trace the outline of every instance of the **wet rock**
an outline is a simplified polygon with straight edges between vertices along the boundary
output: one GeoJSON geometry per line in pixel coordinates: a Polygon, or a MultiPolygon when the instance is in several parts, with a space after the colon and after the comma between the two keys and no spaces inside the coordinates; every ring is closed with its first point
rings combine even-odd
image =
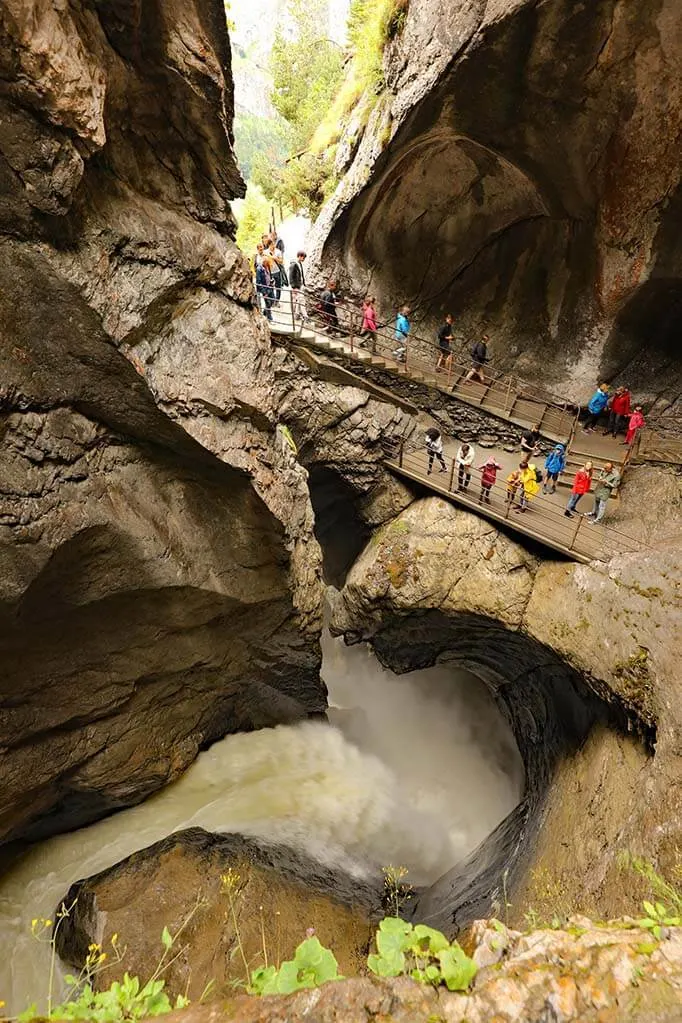
{"type": "MultiPolygon", "coordinates": [[[[385,90],[377,100],[350,166],[317,222],[311,259],[360,294],[366,286],[368,266],[381,311],[389,315],[407,295],[420,305],[413,333],[432,338],[444,311],[456,313],[455,333],[465,343],[478,333],[489,333],[494,366],[547,385],[575,400],[585,401],[598,378],[627,383],[651,404],[658,426],[680,431],[682,370],[674,342],[679,329],[682,280],[679,135],[682,118],[682,14],[677,0],[619,0],[576,8],[570,0],[554,0],[539,7],[528,0],[487,0],[479,4],[427,0],[407,7],[403,24],[384,54],[385,90]]],[[[350,154],[348,139],[341,139],[339,150],[350,154]]]]}
{"type": "Polygon", "coordinates": [[[168,989],[174,994],[187,992],[192,1000],[198,999],[212,980],[212,997],[229,995],[245,981],[244,956],[252,969],[264,964],[264,947],[269,962],[290,958],[311,928],[323,944],[333,948],[343,974],[357,974],[365,960],[370,937],[369,913],[378,909],[380,887],[344,876],[286,848],[266,845],[236,835],[218,836],[195,828],[176,834],[132,856],[107,871],[72,886],[64,902],[73,908],[58,932],[59,954],[64,961],[80,969],[92,941],[110,949],[111,936],[117,934],[119,947],[127,949],[123,962],[108,969],[101,979],[105,986],[128,970],[131,975],[151,976],[162,954],[161,933],[166,925],[174,935],[187,920],[174,952],[182,953],[164,974],[168,989]],[[230,874],[232,904],[237,922],[237,935],[230,902],[220,878],[230,874]]]}

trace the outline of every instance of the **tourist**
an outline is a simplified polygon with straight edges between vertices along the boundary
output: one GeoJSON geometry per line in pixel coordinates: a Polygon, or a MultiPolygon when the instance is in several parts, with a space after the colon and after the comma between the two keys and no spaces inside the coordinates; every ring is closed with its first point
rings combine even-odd
{"type": "Polygon", "coordinates": [[[282,258],[284,258],[285,250],[285,244],[283,239],[278,235],[277,236],[275,246],[277,250],[281,253],[282,258]]]}
{"type": "Polygon", "coordinates": [[[276,248],[274,241],[271,240],[270,245],[267,251],[272,262],[272,269],[271,269],[273,293],[273,304],[278,304],[280,299],[282,287],[288,283],[284,270],[283,257],[281,251],[276,248]]]}
{"type": "Polygon", "coordinates": [[[481,383],[485,383],[485,378],[483,372],[483,366],[490,361],[487,355],[487,343],[489,340],[489,335],[483,335],[482,339],[474,343],[471,350],[472,366],[464,381],[467,382],[475,379],[481,383]]]}
{"type": "Polygon", "coordinates": [[[521,484],[520,477],[520,472],[518,469],[512,471],[506,478],[507,487],[506,490],[506,504],[509,506],[513,505],[516,495],[518,489],[521,484]]]}
{"type": "Polygon", "coordinates": [[[292,292],[292,302],[294,325],[297,318],[303,323],[307,318],[307,311],[304,294],[305,282],[304,262],[307,257],[305,250],[299,250],[295,260],[290,263],[289,272],[289,279],[292,292]]]}
{"type": "Polygon", "coordinates": [[[374,296],[368,294],[363,301],[362,308],[363,315],[361,329],[361,336],[369,341],[372,351],[376,354],[377,348],[377,344],[376,340],[377,334],[377,316],[374,296]]]}
{"type": "Polygon", "coordinates": [[[620,475],[615,469],[613,463],[607,462],[599,474],[594,492],[594,506],[593,511],[586,516],[588,521],[592,523],[599,522],[603,519],[609,499],[612,493],[620,484],[620,475]]]}
{"type": "Polygon", "coordinates": [[[330,279],[325,290],[322,294],[319,307],[322,316],[324,327],[331,331],[340,331],[337,311],[338,299],[336,293],[336,280],[330,279]]]}
{"type": "Polygon", "coordinates": [[[261,241],[260,243],[257,243],[256,249],[256,253],[254,257],[254,268],[256,268],[263,263],[262,262],[265,250],[264,246],[261,241]]]}
{"type": "Polygon", "coordinates": [[[271,234],[267,233],[263,233],[261,238],[261,242],[263,246],[264,250],[268,250],[272,242],[271,234]]]}
{"type": "Polygon", "coordinates": [[[467,443],[463,443],[458,449],[456,456],[455,462],[458,469],[458,492],[464,492],[468,489],[471,478],[471,470],[473,462],[475,458],[475,450],[473,446],[467,443]]]}
{"type": "Polygon", "coordinates": [[[609,417],[607,429],[603,432],[606,437],[610,432],[614,440],[620,431],[625,427],[626,422],[630,415],[631,411],[631,396],[628,388],[624,386],[620,386],[616,390],[609,404],[609,417]]]}
{"type": "Polygon", "coordinates": [[[566,509],[564,513],[566,517],[572,518],[574,513],[581,498],[584,494],[588,493],[591,487],[593,468],[592,462],[587,461],[583,467],[576,472],[572,488],[572,492],[566,509]]]}
{"type": "Polygon", "coordinates": [[[262,304],[262,311],[266,318],[271,321],[272,317],[271,309],[272,281],[270,269],[270,258],[263,253],[260,261],[256,266],[256,289],[262,304]]]}
{"type": "Polygon", "coordinates": [[[540,448],[538,444],[540,437],[540,423],[533,425],[533,426],[522,434],[520,444],[522,452],[526,455],[526,462],[528,457],[540,454],[540,448]]]}
{"type": "Polygon", "coordinates": [[[437,459],[440,465],[439,472],[445,472],[447,468],[443,455],[443,446],[440,432],[435,427],[431,427],[426,430],[426,447],[428,454],[428,465],[427,474],[431,474],[434,460],[437,459]]]}
{"type": "Polygon", "coordinates": [[[438,342],[439,352],[436,367],[436,373],[445,370],[450,371],[452,363],[452,343],[454,339],[452,331],[453,317],[449,312],[445,317],[445,321],[438,331],[438,342]]]}
{"type": "Polygon", "coordinates": [[[603,412],[607,407],[609,399],[608,386],[606,383],[602,383],[590,400],[587,406],[588,415],[583,428],[584,432],[591,433],[595,428],[603,412]]]}
{"type": "Polygon", "coordinates": [[[400,362],[406,362],[407,343],[407,339],[410,329],[409,316],[411,311],[409,306],[405,305],[401,307],[396,319],[395,332],[394,339],[398,343],[396,348],[393,352],[394,357],[400,362]]]}
{"type": "Polygon", "coordinates": [[[559,477],[565,468],[566,460],[565,448],[563,444],[557,444],[546,457],[545,462],[545,478],[542,489],[543,494],[555,494],[556,488],[559,477]]]}
{"type": "Polygon", "coordinates": [[[541,475],[534,464],[523,461],[519,465],[519,505],[514,511],[523,513],[527,510],[529,502],[533,499],[540,489],[538,478],[541,475]]]}
{"type": "Polygon", "coordinates": [[[629,417],[629,422],[625,440],[625,445],[630,445],[634,442],[639,430],[646,426],[641,405],[636,405],[633,413],[629,417]]]}
{"type": "Polygon", "coordinates": [[[491,454],[487,459],[479,468],[481,472],[481,491],[479,499],[479,504],[484,502],[490,504],[490,493],[492,488],[496,482],[497,472],[503,468],[491,454]]]}

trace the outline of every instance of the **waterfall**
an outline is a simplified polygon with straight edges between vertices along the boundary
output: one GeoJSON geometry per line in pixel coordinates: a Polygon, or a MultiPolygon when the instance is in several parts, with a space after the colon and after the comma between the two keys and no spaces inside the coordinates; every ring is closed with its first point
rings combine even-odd
{"type": "Polygon", "coordinates": [[[22,1011],[32,1000],[44,1007],[50,948],[31,937],[31,918],[50,917],[71,883],[101,870],[177,830],[196,825],[217,832],[239,832],[269,843],[287,844],[358,876],[369,876],[388,863],[407,866],[412,884],[430,883],[473,849],[519,801],[524,778],[521,760],[508,727],[482,683],[470,674],[443,665],[399,677],[382,668],[366,646],[349,648],[326,633],[323,639],[323,676],[329,688],[330,722],[310,721],[226,737],[201,754],[181,779],[141,804],[80,830],[38,843],[27,850],[0,881],[0,933],[5,954],[0,963],[0,990],[10,1012],[22,1011]]]}

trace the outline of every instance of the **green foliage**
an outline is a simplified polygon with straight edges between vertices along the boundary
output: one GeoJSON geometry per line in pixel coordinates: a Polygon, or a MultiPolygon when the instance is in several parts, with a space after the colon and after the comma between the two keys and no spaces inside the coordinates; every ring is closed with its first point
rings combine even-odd
{"type": "Polygon", "coordinates": [[[245,199],[233,202],[232,207],[238,224],[236,238],[237,243],[241,250],[248,256],[254,256],[256,245],[260,240],[270,221],[270,206],[261,189],[255,184],[251,182],[248,186],[245,199]]]}
{"type": "Polygon", "coordinates": [[[637,925],[645,929],[650,930],[653,936],[659,941],[664,935],[663,928],[682,926],[682,918],[678,915],[674,915],[669,907],[660,902],[652,903],[645,900],[642,905],[647,916],[636,921],[637,925]]]}
{"type": "Polygon", "coordinates": [[[281,166],[288,157],[291,150],[291,132],[286,122],[279,118],[268,118],[245,112],[236,115],[234,124],[235,140],[235,150],[239,166],[243,176],[248,181],[252,177],[255,159],[259,157],[273,166],[281,166]]]}
{"type": "MultiPolygon", "coordinates": [[[[654,898],[658,899],[660,903],[669,905],[676,916],[682,916],[682,889],[677,885],[666,879],[656,870],[651,862],[641,857],[637,857],[626,851],[622,851],[618,857],[618,863],[621,869],[630,870],[641,877],[646,883],[649,891],[654,898]]],[[[679,867],[676,869],[679,876],[679,867]]]]}
{"type": "Polygon", "coordinates": [[[408,975],[420,982],[437,986],[444,983],[450,991],[463,991],[469,987],[477,971],[476,963],[467,956],[457,942],[450,943],[441,932],[422,924],[414,926],[398,917],[388,917],[381,921],[376,936],[377,954],[371,954],[368,958],[368,969],[380,977],[393,977],[408,975]]]}
{"type": "Polygon", "coordinates": [[[338,963],[332,952],[323,946],[317,937],[313,936],[303,941],[297,948],[293,960],[284,961],[278,969],[271,964],[252,971],[249,992],[258,995],[287,994],[306,988],[312,988],[329,981],[341,979],[338,970],[338,963]]]}
{"type": "MultiPolygon", "coordinates": [[[[184,1008],[189,1001],[180,995],[173,1006],[164,989],[165,981],[161,979],[151,980],[141,987],[138,976],[130,977],[126,971],[121,982],[115,981],[104,991],[95,992],[90,984],[85,984],[76,998],[53,1008],[48,1018],[58,1020],[92,1020],[96,1023],[122,1023],[129,1020],[137,1020],[169,1013],[174,1008],[184,1008]]],[[[28,1023],[38,1015],[36,1007],[32,1006],[18,1017],[19,1023],[28,1023]]],[[[77,978],[66,976],[67,983],[75,983],[77,978]]]]}
{"type": "Polygon", "coordinates": [[[337,184],[333,176],[333,152],[328,152],[321,157],[307,152],[297,158],[293,158],[282,167],[277,167],[258,156],[254,162],[254,183],[275,203],[294,211],[307,210],[314,217],[337,184]]]}

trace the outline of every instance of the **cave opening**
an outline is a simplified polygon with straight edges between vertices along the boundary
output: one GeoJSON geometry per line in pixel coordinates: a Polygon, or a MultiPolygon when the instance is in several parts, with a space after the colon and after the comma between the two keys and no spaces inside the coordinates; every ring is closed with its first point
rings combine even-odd
{"type": "Polygon", "coordinates": [[[351,486],[333,469],[323,466],[312,466],[309,471],[309,490],[315,517],[314,531],[321,548],[323,557],[323,577],[326,584],[339,588],[344,584],[348,571],[369,539],[370,529],[362,520],[357,510],[357,495],[351,486]]]}

